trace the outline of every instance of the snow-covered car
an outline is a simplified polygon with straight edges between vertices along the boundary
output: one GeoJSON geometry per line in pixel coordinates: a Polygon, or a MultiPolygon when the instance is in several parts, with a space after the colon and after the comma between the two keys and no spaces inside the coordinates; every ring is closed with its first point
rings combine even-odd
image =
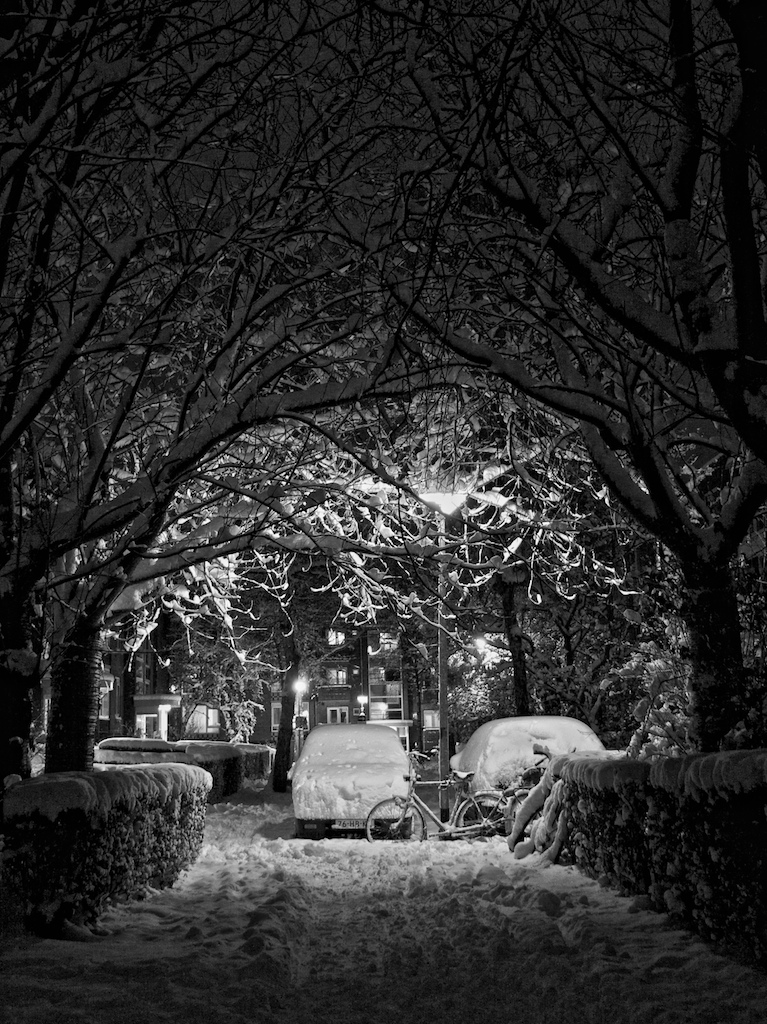
{"type": "Polygon", "coordinates": [[[524,773],[542,760],[535,748],[544,749],[552,755],[580,751],[604,751],[604,745],[590,727],[575,719],[562,716],[521,716],[494,720],[479,727],[460,750],[450,760],[451,769],[475,773],[469,787],[474,791],[522,785],[524,773]]]}
{"type": "Polygon", "coordinates": [[[312,838],[364,836],[367,813],[380,801],[397,795],[406,796],[410,764],[406,753],[395,731],[387,726],[367,723],[359,724],[317,725],[309,732],[299,755],[288,773],[291,784],[296,833],[299,838],[312,838]]]}

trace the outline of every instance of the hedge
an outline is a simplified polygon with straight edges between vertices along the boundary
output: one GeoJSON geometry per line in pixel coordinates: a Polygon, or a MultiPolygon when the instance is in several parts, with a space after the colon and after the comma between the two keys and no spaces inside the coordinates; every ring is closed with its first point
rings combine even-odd
{"type": "Polygon", "coordinates": [[[518,857],[536,848],[550,858],[575,862],[589,876],[600,879],[626,894],[646,894],[652,908],[670,913],[708,940],[734,949],[767,967],[767,749],[663,759],[654,763],[574,753],[553,758],[546,774],[519,811],[508,843],[518,857]],[[532,826],[530,838],[518,843],[526,821],[538,804],[547,813],[532,826]]]}
{"type": "Polygon", "coordinates": [[[165,741],[126,737],[113,737],[100,741],[94,753],[94,763],[97,768],[107,765],[160,763],[179,763],[196,764],[211,773],[213,782],[208,798],[209,803],[219,802],[238,792],[246,781],[255,781],[268,778],[275,750],[267,745],[253,744],[234,744],[225,742],[194,740],[184,740],[173,743],[165,741]]]}
{"type": "Polygon", "coordinates": [[[3,806],[2,888],[12,894],[26,922],[35,930],[56,932],[67,921],[88,925],[94,923],[108,901],[138,897],[148,887],[161,888],[172,884],[197,857],[203,840],[207,795],[212,783],[209,773],[193,765],[124,766],[97,772],[69,772],[45,775],[18,783],[5,792],[3,806]]]}

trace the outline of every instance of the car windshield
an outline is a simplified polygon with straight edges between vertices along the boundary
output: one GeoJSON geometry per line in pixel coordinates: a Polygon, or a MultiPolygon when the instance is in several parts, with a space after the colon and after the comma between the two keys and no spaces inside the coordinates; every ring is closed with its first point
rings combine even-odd
{"type": "Polygon", "coordinates": [[[315,727],[307,737],[296,765],[303,767],[309,762],[326,765],[381,763],[401,764],[406,756],[397,735],[389,727],[368,725],[324,725],[315,727]]]}

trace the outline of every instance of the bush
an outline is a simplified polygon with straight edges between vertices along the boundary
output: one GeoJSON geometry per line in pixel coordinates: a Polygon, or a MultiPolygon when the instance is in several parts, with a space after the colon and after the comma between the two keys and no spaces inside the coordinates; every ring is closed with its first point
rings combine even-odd
{"type": "Polygon", "coordinates": [[[661,759],[654,763],[581,754],[554,757],[540,786],[551,791],[557,779],[564,784],[562,858],[575,862],[585,873],[613,885],[625,894],[647,894],[653,908],[673,914],[708,940],[736,948],[761,965],[767,967],[767,749],[661,759]]]}
{"type": "Polygon", "coordinates": [[[126,764],[177,763],[196,764],[210,773],[214,783],[207,798],[209,803],[219,802],[242,789],[245,780],[254,781],[269,778],[274,751],[270,746],[254,744],[233,744],[226,742],[195,740],[183,740],[175,743],[129,737],[115,737],[101,740],[94,753],[94,764],[98,767],[126,764]]]}
{"type": "Polygon", "coordinates": [[[3,887],[18,894],[24,919],[36,930],[47,932],[60,928],[64,921],[92,924],[108,901],[137,897],[149,886],[162,887],[172,885],[181,872],[196,859],[203,840],[206,800],[211,781],[209,774],[193,765],[163,765],[125,766],[97,772],[60,773],[19,782],[4,797],[3,887]]]}

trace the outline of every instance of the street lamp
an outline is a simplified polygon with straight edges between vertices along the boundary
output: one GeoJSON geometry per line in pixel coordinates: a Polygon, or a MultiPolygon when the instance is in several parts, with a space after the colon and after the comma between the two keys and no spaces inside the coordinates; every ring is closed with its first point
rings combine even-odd
{"type": "Polygon", "coordinates": [[[297,720],[301,713],[301,707],[303,699],[303,695],[307,689],[307,682],[303,677],[299,677],[293,685],[293,689],[295,693],[294,710],[294,726],[297,722],[297,720]]]}
{"type": "Polygon", "coordinates": [[[357,696],[357,700],[360,706],[357,714],[360,721],[363,724],[366,720],[366,706],[368,702],[368,699],[367,695],[361,694],[357,696]]]}
{"type": "Polygon", "coordinates": [[[474,639],[475,646],[477,654],[476,656],[480,663],[483,663],[485,659],[487,651],[487,639],[482,635],[477,635],[474,639]]]}
{"type": "MultiPolygon", "coordinates": [[[[439,718],[439,773],[441,780],[447,777],[449,765],[449,736],[447,684],[448,670],[447,620],[446,607],[447,581],[447,567],[442,556],[439,563],[438,606],[438,696],[439,718]]],[[[460,492],[443,492],[429,491],[421,494],[421,498],[428,503],[437,507],[442,515],[439,534],[439,548],[442,555],[445,545],[447,517],[454,513],[467,498],[467,494],[460,492]]],[[[440,814],[440,821],[449,821],[449,796],[446,788],[441,788],[439,792],[440,814]]]]}

